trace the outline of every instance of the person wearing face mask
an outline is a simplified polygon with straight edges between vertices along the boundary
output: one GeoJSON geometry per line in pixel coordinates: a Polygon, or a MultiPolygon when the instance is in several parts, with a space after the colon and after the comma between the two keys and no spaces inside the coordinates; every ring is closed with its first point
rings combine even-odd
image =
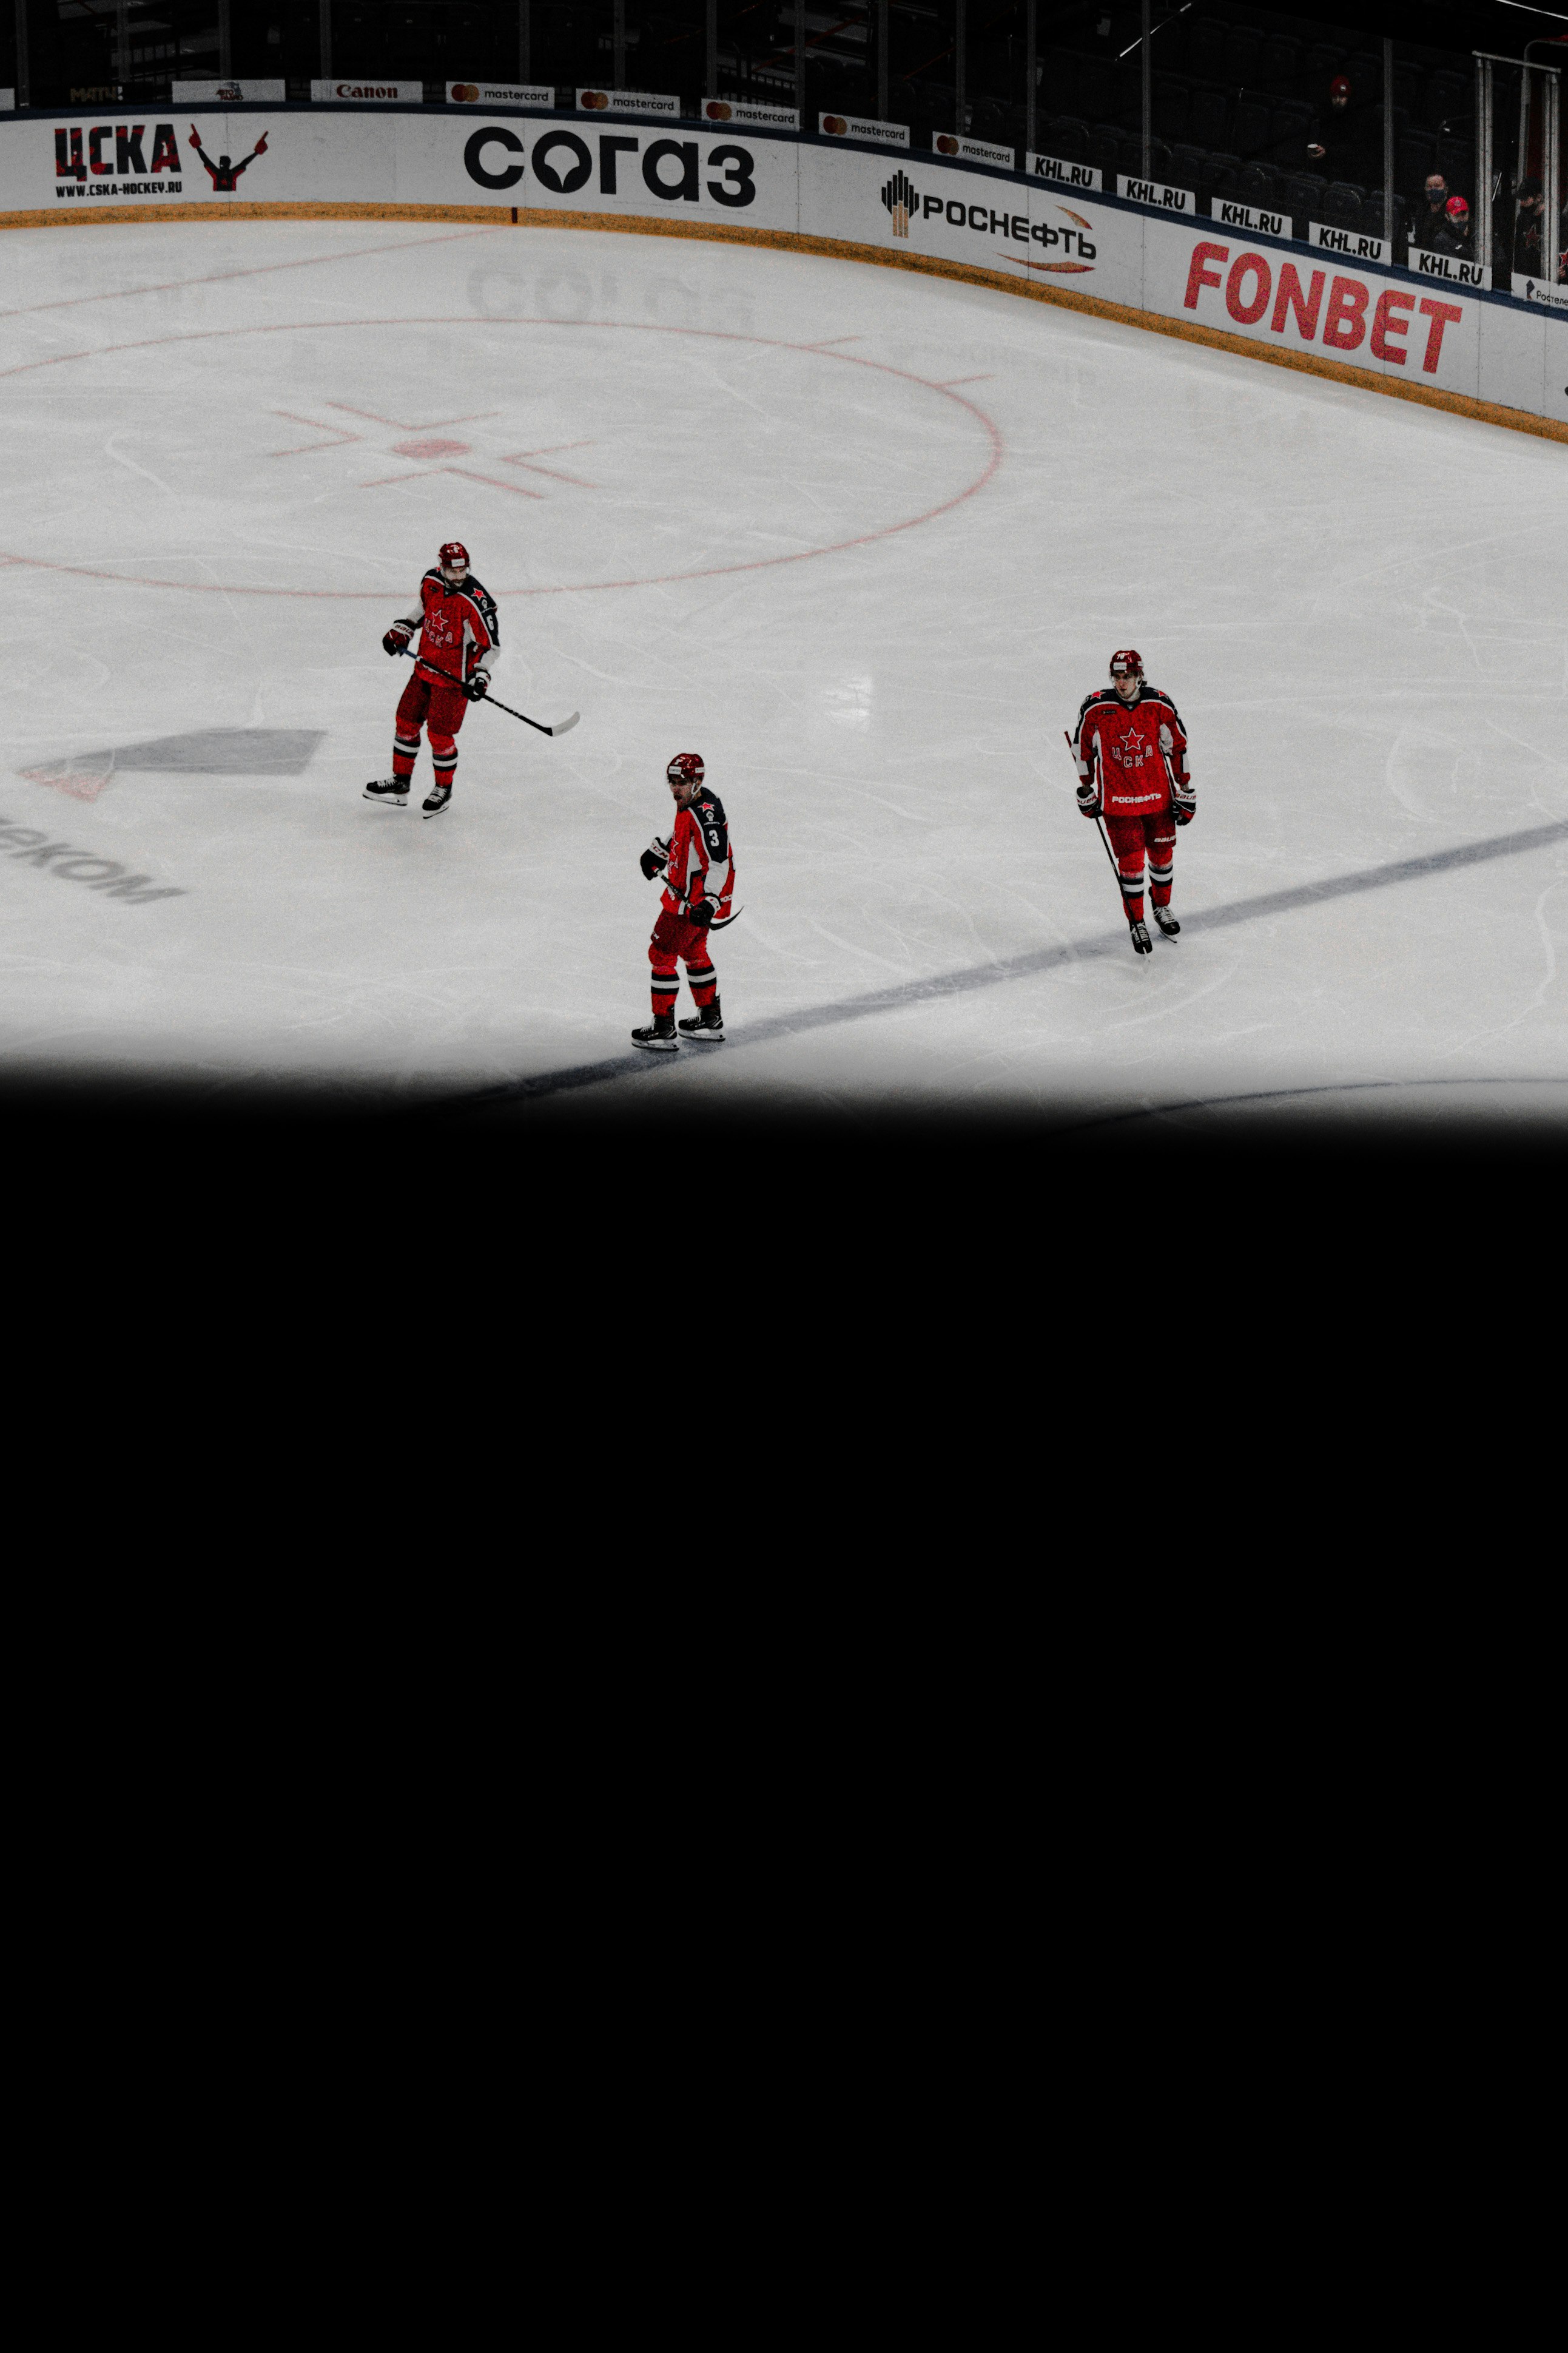
{"type": "Polygon", "coordinates": [[[1452,193],[1442,173],[1435,171],[1426,176],[1422,203],[1411,229],[1410,243],[1425,249],[1447,250],[1452,248],[1436,241],[1446,224],[1447,205],[1452,193]]]}
{"type": "Polygon", "coordinates": [[[1455,194],[1447,198],[1440,223],[1427,239],[1427,249],[1453,254],[1469,259],[1473,253],[1470,214],[1467,199],[1455,194]]]}

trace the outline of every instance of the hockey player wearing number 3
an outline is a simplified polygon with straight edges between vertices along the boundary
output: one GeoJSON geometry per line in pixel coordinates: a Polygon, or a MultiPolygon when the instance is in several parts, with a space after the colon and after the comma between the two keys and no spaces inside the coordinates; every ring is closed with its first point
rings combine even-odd
{"type": "Polygon", "coordinates": [[[683,754],[669,761],[666,778],[678,812],[670,838],[656,837],[640,856],[644,878],[664,877],[663,908],[650,939],[652,1025],[631,1032],[634,1044],[648,1051],[677,1051],[680,1042],[673,1012],[679,991],[678,959],[684,962],[698,1013],[679,1023],[679,1031],[694,1042],[721,1042],[725,1033],[709,944],[710,928],[730,922],[735,874],[725,811],[716,794],[704,786],[705,765],[696,754],[683,754]]]}
{"type": "Polygon", "coordinates": [[[1195,811],[1195,797],[1185,762],[1187,737],[1171,698],[1146,683],[1139,652],[1127,648],[1113,654],[1109,668],[1112,684],[1086,697],[1071,744],[1079,770],[1078,801],[1081,813],[1092,821],[1102,814],[1115,859],[1134,952],[1148,955],[1152,945],[1142,917],[1146,849],[1154,921],[1164,935],[1174,938],[1181,927],[1171,912],[1175,828],[1189,823],[1195,811]]]}

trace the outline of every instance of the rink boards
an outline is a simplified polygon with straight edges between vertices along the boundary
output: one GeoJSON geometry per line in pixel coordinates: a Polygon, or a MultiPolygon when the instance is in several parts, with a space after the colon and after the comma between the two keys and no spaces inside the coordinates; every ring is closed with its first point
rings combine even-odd
{"type": "Polygon", "coordinates": [[[165,114],[165,121],[20,121],[0,129],[0,222],[16,227],[73,220],[401,212],[658,232],[805,248],[979,281],[1568,439],[1568,289],[1531,289],[1528,298],[1491,295],[1263,236],[918,152],[889,154],[787,135],[728,134],[682,123],[514,114],[485,120],[429,111],[334,112],[317,108],[165,114]]]}

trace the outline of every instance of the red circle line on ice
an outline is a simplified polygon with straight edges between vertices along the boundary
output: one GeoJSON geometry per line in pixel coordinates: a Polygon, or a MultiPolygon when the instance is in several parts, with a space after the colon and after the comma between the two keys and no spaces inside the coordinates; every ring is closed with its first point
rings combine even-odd
{"type": "MultiPolygon", "coordinates": [[[[978,492],[990,481],[1001,461],[1004,446],[998,427],[976,404],[953,388],[889,364],[814,343],[717,330],[694,329],[647,322],[580,321],[523,316],[500,318],[464,314],[453,316],[288,322],[199,331],[60,353],[0,369],[0,380],[78,361],[104,360],[125,353],[254,335],[418,326],[553,329],[574,332],[671,334],[802,353],[890,376],[952,401],[978,422],[986,438],[986,461],[966,486],[929,509],[851,538],[781,555],[654,575],[551,586],[496,588],[492,595],[516,597],[578,594],[676,583],[774,568],[865,546],[937,520],[978,492]]],[[[396,590],[333,591],[162,579],[0,550],[0,564],[56,571],[73,576],[180,592],[300,598],[314,601],[384,601],[396,590]]]]}

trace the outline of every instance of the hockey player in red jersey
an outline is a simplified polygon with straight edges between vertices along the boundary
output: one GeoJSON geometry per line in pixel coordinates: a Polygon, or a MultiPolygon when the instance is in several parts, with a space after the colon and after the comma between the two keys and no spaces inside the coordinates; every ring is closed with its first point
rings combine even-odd
{"type": "Polygon", "coordinates": [[[716,794],[704,786],[704,763],[696,754],[682,754],[670,760],[666,776],[678,812],[670,838],[655,837],[640,858],[645,879],[664,876],[663,907],[649,941],[653,1024],[632,1031],[633,1043],[649,1051],[676,1051],[680,1044],[673,1014],[679,990],[678,958],[685,963],[697,1012],[679,1024],[679,1032],[697,1042],[722,1042],[725,1031],[709,945],[710,930],[730,922],[735,874],[725,811],[716,794]]]}
{"type": "Polygon", "coordinates": [[[1187,739],[1175,706],[1168,696],[1145,683],[1141,655],[1130,649],[1114,652],[1109,668],[1112,685],[1089,695],[1080,709],[1072,745],[1079,774],[1078,799],[1081,812],[1091,820],[1103,816],[1115,859],[1134,951],[1148,955],[1152,944],[1142,918],[1146,849],[1154,922],[1167,937],[1175,937],[1181,927],[1171,912],[1175,828],[1191,822],[1196,801],[1185,761],[1187,739]]]}
{"type": "Polygon", "coordinates": [[[468,703],[488,692],[489,674],[499,656],[499,623],[494,601],[470,572],[467,548],[456,541],[442,544],[437,565],[425,573],[414,607],[393,622],[382,641],[389,657],[404,653],[415,630],[419,628],[418,662],[397,706],[393,776],[366,784],[365,798],[399,808],[407,805],[422,727],[426,722],[436,783],[421,807],[426,819],[442,811],[450,802],[458,758],[456,741],[468,703]]]}

